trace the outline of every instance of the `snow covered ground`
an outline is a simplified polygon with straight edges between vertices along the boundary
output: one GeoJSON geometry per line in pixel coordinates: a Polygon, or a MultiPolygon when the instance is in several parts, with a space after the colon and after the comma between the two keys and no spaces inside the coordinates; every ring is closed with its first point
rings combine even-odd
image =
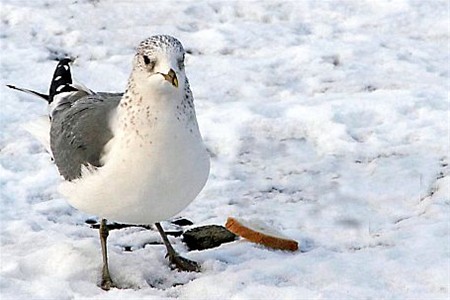
{"type": "Polygon", "coordinates": [[[91,0],[69,1],[28,1],[2,0],[0,5],[1,31],[0,187],[1,251],[0,285],[1,299],[136,299],[147,298],[237,299],[448,299],[450,254],[449,148],[448,135],[449,17],[447,1],[432,0],[322,1],[180,1],[176,2],[91,0]],[[228,216],[262,219],[301,243],[301,251],[294,253],[270,250],[242,240],[209,250],[188,252],[180,239],[172,239],[180,252],[202,264],[203,272],[198,274],[179,273],[168,268],[164,246],[150,244],[158,240],[158,233],[136,228],[113,231],[110,236],[110,265],[113,278],[121,288],[105,292],[97,287],[101,269],[101,257],[98,233],[84,222],[91,217],[71,208],[57,192],[59,176],[43,147],[19,126],[47,113],[44,101],[6,89],[5,84],[13,84],[46,92],[56,63],[54,59],[63,55],[78,57],[72,69],[77,79],[96,91],[123,91],[128,76],[135,45],[146,37],[159,33],[175,35],[188,50],[186,69],[193,90],[200,127],[212,157],[211,177],[203,192],[181,215],[194,221],[195,225],[224,224],[228,216]],[[123,251],[129,245],[133,251],[123,251]]]}

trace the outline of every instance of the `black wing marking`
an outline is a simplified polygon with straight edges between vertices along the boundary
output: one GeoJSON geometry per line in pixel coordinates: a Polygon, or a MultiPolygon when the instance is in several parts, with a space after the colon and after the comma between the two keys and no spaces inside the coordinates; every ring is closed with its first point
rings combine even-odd
{"type": "Polygon", "coordinates": [[[13,85],[6,85],[7,87],[23,92],[37,96],[46,100],[50,105],[53,101],[55,96],[61,93],[68,92],[75,92],[80,91],[85,92],[90,95],[91,91],[80,90],[79,88],[73,86],[73,82],[69,64],[73,61],[69,58],[65,58],[61,59],[55,69],[50,86],[48,95],[28,89],[17,87],[13,85]]]}
{"type": "Polygon", "coordinates": [[[65,92],[70,92],[78,90],[70,85],[73,83],[69,63],[73,62],[70,58],[65,58],[61,59],[55,69],[50,86],[49,91],[49,104],[53,102],[55,96],[59,94],[65,92]]]}
{"type": "Polygon", "coordinates": [[[49,95],[44,94],[31,90],[23,88],[17,87],[16,86],[7,84],[6,86],[12,89],[27,93],[42,98],[48,102],[49,100],[49,95]]]}

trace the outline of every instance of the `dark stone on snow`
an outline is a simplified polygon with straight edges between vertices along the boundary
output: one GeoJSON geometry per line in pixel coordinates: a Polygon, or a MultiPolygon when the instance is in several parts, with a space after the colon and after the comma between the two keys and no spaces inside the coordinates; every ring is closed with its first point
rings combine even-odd
{"type": "MultiPolygon", "coordinates": [[[[107,226],[108,230],[119,230],[124,228],[135,227],[140,227],[149,230],[153,230],[152,226],[150,225],[141,225],[127,224],[117,223],[113,222],[115,223],[108,223],[107,226]]],[[[100,228],[100,224],[98,223],[94,224],[89,220],[90,221],[89,223],[87,219],[85,222],[88,224],[90,224],[91,228],[98,229],[100,228]]]]}
{"type": "Polygon", "coordinates": [[[97,224],[97,220],[93,219],[88,219],[84,221],[86,222],[84,223],[91,225],[97,224]]]}
{"type": "MultiPolygon", "coordinates": [[[[115,223],[108,223],[107,226],[108,230],[119,230],[124,228],[135,227],[139,227],[143,228],[147,230],[154,230],[152,226],[153,225],[139,225],[131,224],[117,223],[113,222],[115,223]]],[[[89,219],[85,221],[85,222],[91,226],[91,228],[96,229],[100,229],[100,224],[95,220],[89,219]]],[[[183,234],[183,230],[174,230],[170,231],[165,231],[166,234],[171,236],[178,237],[182,235],[183,234]]]]}
{"type": "Polygon", "coordinates": [[[194,228],[187,231],[183,234],[183,241],[187,246],[189,250],[202,250],[217,247],[224,243],[231,242],[236,240],[237,236],[226,229],[225,227],[217,225],[208,225],[194,228]]]}
{"type": "Polygon", "coordinates": [[[181,219],[172,220],[171,223],[179,226],[188,226],[193,225],[193,222],[185,218],[179,218],[181,219]]]}

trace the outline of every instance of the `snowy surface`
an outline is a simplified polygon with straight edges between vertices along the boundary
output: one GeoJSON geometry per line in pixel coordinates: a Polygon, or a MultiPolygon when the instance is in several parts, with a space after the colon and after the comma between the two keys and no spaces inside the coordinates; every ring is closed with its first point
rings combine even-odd
{"type": "Polygon", "coordinates": [[[1,108],[0,113],[1,258],[0,281],[1,299],[135,299],[146,298],[237,299],[449,299],[449,222],[448,65],[449,19],[447,1],[432,0],[322,1],[162,2],[150,1],[30,1],[2,0],[0,7],[1,108]],[[156,232],[135,228],[113,231],[110,236],[110,265],[113,278],[121,288],[105,292],[97,287],[102,266],[98,233],[84,222],[91,217],[70,207],[58,193],[59,175],[43,147],[20,126],[47,113],[44,101],[6,89],[7,83],[46,92],[55,66],[54,58],[66,54],[77,58],[72,71],[79,81],[96,91],[122,91],[129,75],[134,48],[138,42],[152,34],[172,34],[180,39],[191,54],[187,56],[186,69],[196,101],[197,116],[206,143],[212,155],[212,169],[208,184],[199,196],[181,215],[194,221],[195,225],[224,224],[228,216],[262,219],[284,234],[299,241],[301,250],[295,253],[271,250],[242,240],[209,250],[188,252],[180,239],[171,239],[179,251],[202,264],[203,272],[197,274],[179,273],[168,268],[163,245],[150,245],[159,239],[156,232]]]}

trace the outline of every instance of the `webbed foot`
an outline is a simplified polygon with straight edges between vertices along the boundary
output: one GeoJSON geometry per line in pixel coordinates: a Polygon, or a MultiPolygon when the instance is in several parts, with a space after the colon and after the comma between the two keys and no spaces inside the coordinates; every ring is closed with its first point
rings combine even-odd
{"type": "Polygon", "coordinates": [[[200,272],[201,269],[199,264],[197,262],[190,260],[175,253],[176,254],[168,254],[169,259],[171,267],[180,271],[195,272],[200,272]]]}
{"type": "Polygon", "coordinates": [[[112,288],[118,287],[114,284],[114,282],[109,278],[102,278],[100,285],[100,286],[103,290],[108,291],[112,288]]]}

